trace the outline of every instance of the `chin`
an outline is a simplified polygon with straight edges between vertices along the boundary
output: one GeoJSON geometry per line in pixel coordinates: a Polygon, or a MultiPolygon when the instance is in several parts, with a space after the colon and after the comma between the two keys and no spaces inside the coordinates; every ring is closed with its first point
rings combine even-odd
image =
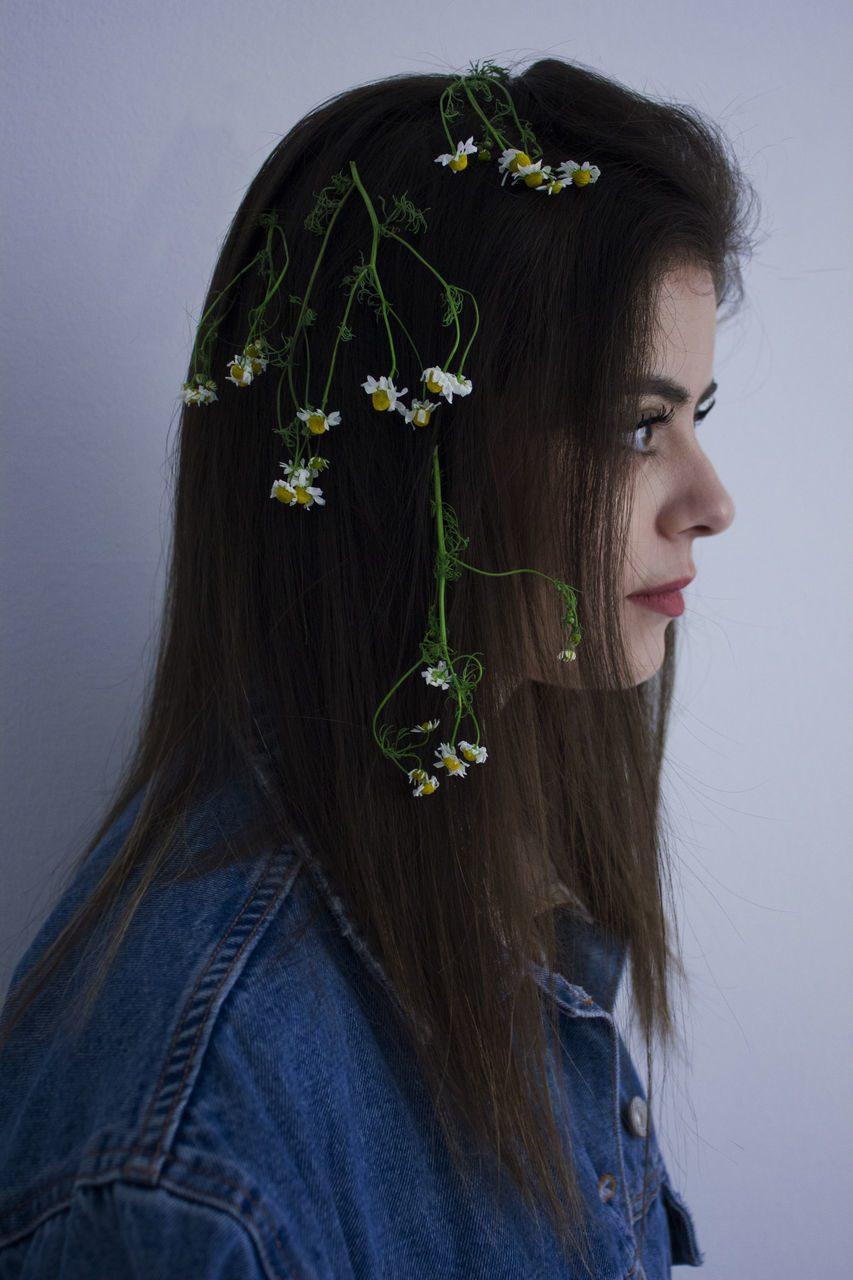
{"type": "Polygon", "coordinates": [[[665,629],[662,629],[659,638],[648,637],[644,642],[636,643],[629,646],[628,656],[632,675],[632,685],[637,686],[653,678],[660,670],[663,665],[666,651],[665,640],[665,629]]]}

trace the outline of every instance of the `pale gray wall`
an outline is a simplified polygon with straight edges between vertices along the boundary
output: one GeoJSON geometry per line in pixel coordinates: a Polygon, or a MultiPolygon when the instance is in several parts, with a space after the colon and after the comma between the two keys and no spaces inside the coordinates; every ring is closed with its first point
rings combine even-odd
{"type": "Polygon", "coordinates": [[[850,875],[850,389],[850,9],[842,0],[650,0],[645,5],[613,0],[437,0],[428,19],[422,0],[182,1],[6,0],[3,133],[5,178],[2,505],[3,743],[1,977],[6,977],[59,884],[69,856],[101,809],[135,724],[149,640],[158,612],[169,506],[163,496],[169,435],[198,310],[221,237],[246,185],[277,138],[307,109],[335,91],[380,75],[552,52],[581,60],[643,90],[694,103],[724,122],[764,200],[767,238],[748,274],[748,308],[720,340],[718,408],[701,430],[739,509],[731,531],[697,548],[698,579],[690,591],[667,779],[684,898],[683,937],[692,992],[684,1029],[693,1069],[672,1067],[660,1124],[672,1174],[696,1212],[709,1280],[790,1280],[846,1274],[851,1196],[850,875]]]}

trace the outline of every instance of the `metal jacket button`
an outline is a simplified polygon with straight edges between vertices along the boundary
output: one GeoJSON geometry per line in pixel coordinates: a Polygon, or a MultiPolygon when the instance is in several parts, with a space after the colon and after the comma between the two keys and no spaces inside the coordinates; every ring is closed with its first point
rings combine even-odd
{"type": "Polygon", "coordinates": [[[627,1117],[630,1130],[635,1136],[643,1138],[648,1137],[649,1127],[648,1107],[645,1099],[639,1096],[634,1096],[628,1106],[627,1117]]]}

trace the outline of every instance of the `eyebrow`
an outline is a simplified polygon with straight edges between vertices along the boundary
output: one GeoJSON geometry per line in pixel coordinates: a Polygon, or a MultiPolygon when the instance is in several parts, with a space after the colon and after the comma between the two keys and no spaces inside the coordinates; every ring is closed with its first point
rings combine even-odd
{"type": "MultiPolygon", "coordinates": [[[[655,395],[672,402],[676,407],[689,403],[692,398],[688,389],[676,382],[664,377],[652,376],[642,381],[638,391],[642,395],[655,395]]],[[[697,400],[697,406],[702,404],[717,392],[718,388],[716,381],[712,381],[697,400]]]]}

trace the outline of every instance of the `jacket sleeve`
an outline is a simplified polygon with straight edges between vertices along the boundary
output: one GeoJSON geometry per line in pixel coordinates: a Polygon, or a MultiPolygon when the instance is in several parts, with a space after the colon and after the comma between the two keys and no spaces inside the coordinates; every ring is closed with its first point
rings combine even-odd
{"type": "Polygon", "coordinates": [[[114,1181],[102,1186],[79,1187],[67,1204],[40,1223],[34,1232],[0,1250],[0,1280],[132,1280],[167,1280],[280,1280],[281,1275],[294,1276],[289,1269],[282,1271],[279,1260],[264,1259],[247,1225],[221,1207],[191,1200],[167,1190],[114,1181]]]}

